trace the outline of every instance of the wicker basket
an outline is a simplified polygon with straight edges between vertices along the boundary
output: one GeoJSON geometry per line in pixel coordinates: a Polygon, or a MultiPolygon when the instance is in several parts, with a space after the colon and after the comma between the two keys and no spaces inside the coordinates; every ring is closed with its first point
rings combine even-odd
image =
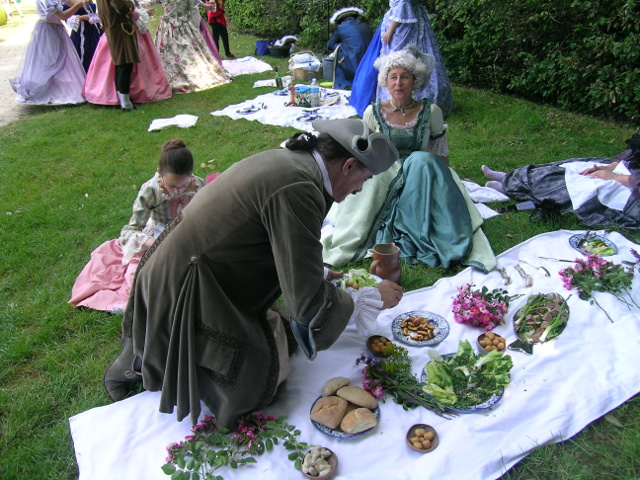
{"type": "MultiPolygon", "coordinates": [[[[322,77],[322,66],[320,63],[318,71],[316,71],[305,68],[300,67],[296,68],[290,68],[294,79],[307,83],[310,79],[315,77],[319,82],[322,77]]],[[[316,58],[314,53],[311,51],[306,50],[302,51],[295,52],[291,54],[290,65],[291,67],[293,56],[303,53],[308,53],[312,55],[316,58]]]]}
{"type": "Polygon", "coordinates": [[[322,77],[322,67],[320,67],[318,71],[315,71],[303,68],[296,68],[291,71],[295,80],[299,80],[305,82],[309,82],[311,78],[316,78],[319,82],[322,77]]]}

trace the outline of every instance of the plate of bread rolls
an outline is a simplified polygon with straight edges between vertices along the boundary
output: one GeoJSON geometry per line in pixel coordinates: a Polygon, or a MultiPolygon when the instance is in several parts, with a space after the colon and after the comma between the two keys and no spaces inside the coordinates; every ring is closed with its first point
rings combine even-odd
{"type": "Polygon", "coordinates": [[[350,385],[350,379],[343,377],[335,377],[324,383],[321,394],[314,402],[310,411],[310,418],[313,425],[321,432],[334,438],[343,439],[351,439],[360,437],[368,433],[377,426],[380,416],[380,410],[376,398],[361,387],[354,385],[350,385]]]}

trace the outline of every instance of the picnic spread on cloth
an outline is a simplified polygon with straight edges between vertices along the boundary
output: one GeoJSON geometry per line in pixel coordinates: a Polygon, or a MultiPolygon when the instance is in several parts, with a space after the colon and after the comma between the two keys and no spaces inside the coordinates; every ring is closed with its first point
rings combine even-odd
{"type": "Polygon", "coordinates": [[[320,88],[320,107],[312,107],[288,106],[290,97],[286,89],[260,95],[253,99],[247,100],[239,104],[231,105],[221,110],[210,112],[214,116],[226,116],[236,120],[242,118],[270,125],[295,127],[300,130],[309,132],[313,131],[312,122],[317,119],[340,119],[349,118],[357,115],[356,109],[349,105],[349,99],[351,92],[344,90],[320,88]]]}
{"type": "MultiPolygon", "coordinates": [[[[393,479],[484,480],[498,478],[535,448],[568,439],[640,391],[640,312],[607,293],[596,293],[598,303],[607,311],[613,322],[600,309],[565,289],[558,271],[573,264],[539,257],[569,260],[586,257],[575,248],[575,237],[586,232],[562,230],[536,236],[498,255],[498,264],[512,280],[507,286],[498,270],[485,275],[468,268],[451,277],[440,278],[433,286],[406,292],[398,306],[380,313],[376,333],[408,349],[417,378],[430,360],[429,349],[442,354],[455,353],[461,340],[467,340],[477,349],[476,339],[484,330],[455,322],[451,304],[459,286],[472,282],[478,287],[505,288],[510,295],[524,294],[511,302],[503,323],[493,330],[510,344],[516,340],[512,318],[533,293],[555,293],[567,298],[570,316],[563,333],[547,343],[535,344],[531,355],[506,349],[512,359],[511,380],[498,402],[490,408],[445,419],[421,407],[406,411],[389,397],[379,404],[379,423],[364,435],[349,439],[338,439],[320,431],[309,419],[310,409],[326,380],[338,376],[350,378],[352,386],[363,384],[362,366],[355,362],[367,350],[366,339],[357,334],[355,326],[350,324],[334,345],[311,362],[299,351],[292,356],[292,372],[273,404],[264,410],[264,414],[289,417],[287,421],[302,432],[298,440],[332,449],[339,459],[335,479],[368,480],[375,478],[393,479]],[[439,343],[430,347],[404,345],[395,339],[390,328],[395,318],[412,311],[429,311],[446,319],[450,333],[439,343]],[[408,428],[417,423],[429,424],[438,432],[439,444],[431,453],[421,454],[410,449],[404,441],[408,428]],[[527,287],[514,266],[524,269],[533,283],[527,287]],[[547,278],[537,267],[544,266],[551,274],[547,278]]],[[[190,434],[190,421],[177,422],[174,415],[158,413],[160,392],[144,392],[125,400],[92,409],[69,419],[81,480],[123,479],[152,480],[169,478],[161,469],[167,455],[166,446],[190,434]]],[[[228,480],[303,478],[287,458],[288,451],[279,446],[257,458],[257,463],[215,472],[228,480]]],[[[616,232],[597,232],[616,248],[617,253],[605,258],[617,264],[633,260],[630,248],[640,251],[640,247],[616,232]]],[[[640,290],[640,277],[634,276],[632,290],[636,299],[640,290]]]]}

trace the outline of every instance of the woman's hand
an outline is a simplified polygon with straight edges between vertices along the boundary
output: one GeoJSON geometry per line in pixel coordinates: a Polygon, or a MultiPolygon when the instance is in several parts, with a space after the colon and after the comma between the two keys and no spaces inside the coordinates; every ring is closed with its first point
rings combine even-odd
{"type": "Polygon", "coordinates": [[[603,180],[613,180],[617,182],[626,187],[630,187],[630,175],[625,175],[621,174],[613,173],[613,171],[619,162],[614,162],[610,164],[603,166],[597,166],[595,165],[579,173],[582,175],[588,176],[590,178],[595,178],[603,180]]]}
{"type": "MultiPolygon", "coordinates": [[[[591,176],[594,172],[601,171],[606,171],[611,172],[615,169],[619,162],[613,162],[609,164],[601,166],[595,165],[580,172],[580,175],[586,175],[591,176]]],[[[596,178],[601,178],[599,177],[593,177],[596,178]]]]}
{"type": "Polygon", "coordinates": [[[387,31],[382,35],[381,39],[382,43],[387,44],[389,44],[395,30],[398,25],[398,22],[394,21],[392,21],[387,31]]]}
{"type": "Polygon", "coordinates": [[[382,309],[386,309],[391,308],[397,306],[403,295],[402,287],[394,282],[388,280],[384,280],[375,286],[379,291],[381,295],[381,299],[383,303],[382,309]]]}

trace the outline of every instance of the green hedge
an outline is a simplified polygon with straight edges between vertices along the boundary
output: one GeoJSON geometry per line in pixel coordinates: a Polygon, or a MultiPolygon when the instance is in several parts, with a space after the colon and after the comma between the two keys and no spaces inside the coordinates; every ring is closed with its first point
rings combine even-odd
{"type": "Polygon", "coordinates": [[[373,29],[378,24],[388,7],[388,0],[367,0],[354,2],[349,0],[283,0],[276,2],[266,2],[262,0],[235,0],[226,4],[226,11],[235,28],[241,31],[255,35],[264,39],[277,39],[289,34],[298,36],[300,49],[310,49],[317,52],[321,52],[325,50],[327,42],[335,30],[335,26],[329,23],[329,19],[336,10],[344,7],[356,5],[365,11],[364,20],[371,24],[373,29]]]}
{"type": "Polygon", "coordinates": [[[452,80],[466,85],[489,88],[496,91],[516,94],[529,99],[547,102],[578,112],[615,117],[622,120],[637,122],[640,118],[640,3],[636,0],[518,0],[436,0],[432,24],[439,36],[439,43],[452,80]]]}
{"type": "MultiPolygon", "coordinates": [[[[428,9],[451,80],[455,83],[513,94],[532,100],[550,103],[573,111],[638,123],[640,119],[640,0],[423,0],[428,9]]],[[[311,49],[321,53],[335,27],[327,23],[334,10],[356,4],[365,10],[365,20],[375,29],[388,7],[387,0],[365,0],[358,2],[335,0],[283,0],[279,2],[244,0],[228,3],[227,11],[235,27],[263,38],[279,38],[286,34],[293,34],[299,37],[298,49],[311,49]]]]}

